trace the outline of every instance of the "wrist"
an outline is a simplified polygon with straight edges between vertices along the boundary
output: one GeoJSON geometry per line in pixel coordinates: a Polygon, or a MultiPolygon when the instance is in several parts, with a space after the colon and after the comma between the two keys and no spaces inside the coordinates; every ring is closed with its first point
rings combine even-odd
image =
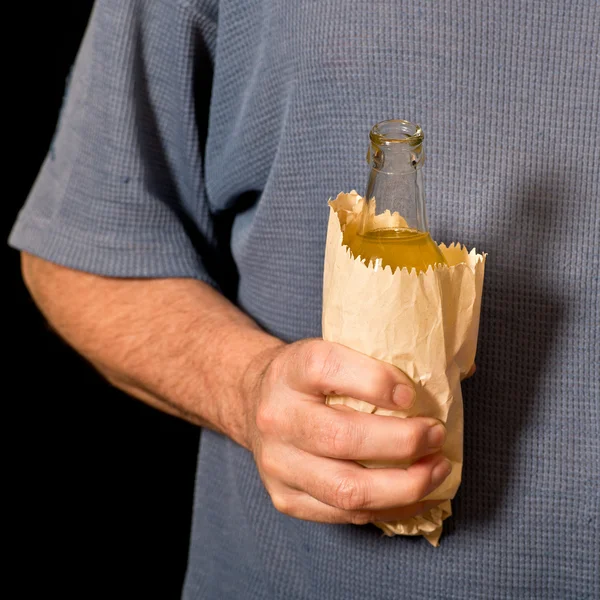
{"type": "Polygon", "coordinates": [[[243,439],[239,441],[242,445],[251,451],[254,449],[256,437],[256,415],[258,404],[260,400],[263,381],[266,374],[273,361],[287,344],[276,338],[271,338],[268,343],[251,358],[242,374],[240,381],[240,396],[245,417],[245,428],[243,439]]]}

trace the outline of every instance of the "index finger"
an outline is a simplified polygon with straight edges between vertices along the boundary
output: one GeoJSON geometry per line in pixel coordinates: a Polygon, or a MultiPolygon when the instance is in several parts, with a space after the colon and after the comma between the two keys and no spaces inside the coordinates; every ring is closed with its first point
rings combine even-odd
{"type": "Polygon", "coordinates": [[[312,340],[297,345],[295,357],[289,361],[284,375],[288,385],[297,391],[320,396],[341,395],[363,400],[379,407],[394,410],[409,408],[414,403],[415,393],[412,381],[398,368],[388,363],[373,358],[340,344],[319,340],[312,340]]]}

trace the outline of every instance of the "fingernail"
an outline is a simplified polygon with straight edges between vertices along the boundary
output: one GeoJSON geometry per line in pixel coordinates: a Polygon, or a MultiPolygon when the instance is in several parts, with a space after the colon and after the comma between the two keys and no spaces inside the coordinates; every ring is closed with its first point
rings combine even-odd
{"type": "Polygon", "coordinates": [[[414,404],[416,393],[413,387],[408,385],[402,384],[397,384],[393,390],[393,402],[398,406],[405,409],[410,408],[414,404]]]}
{"type": "Polygon", "coordinates": [[[452,466],[449,460],[443,458],[434,468],[432,472],[432,484],[437,487],[448,477],[452,470],[452,466]]]}
{"type": "Polygon", "coordinates": [[[430,450],[442,448],[446,437],[446,428],[440,423],[439,423],[432,426],[429,430],[427,434],[427,438],[428,446],[430,450]]]}

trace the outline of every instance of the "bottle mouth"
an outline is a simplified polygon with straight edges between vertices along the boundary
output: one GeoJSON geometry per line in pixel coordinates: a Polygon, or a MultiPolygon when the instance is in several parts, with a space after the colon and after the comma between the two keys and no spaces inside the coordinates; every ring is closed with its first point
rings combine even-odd
{"type": "Polygon", "coordinates": [[[372,127],[369,136],[372,143],[377,146],[382,147],[400,144],[413,147],[422,144],[424,137],[423,131],[419,125],[408,121],[397,119],[392,119],[379,122],[372,127]]]}

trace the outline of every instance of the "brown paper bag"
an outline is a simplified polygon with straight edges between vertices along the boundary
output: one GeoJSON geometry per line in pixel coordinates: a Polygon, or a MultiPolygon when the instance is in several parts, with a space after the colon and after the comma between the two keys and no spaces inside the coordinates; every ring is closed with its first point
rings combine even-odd
{"type": "MultiPolygon", "coordinates": [[[[460,245],[439,246],[449,265],[439,265],[419,274],[402,269],[392,273],[390,266],[383,268],[365,264],[359,257],[354,258],[343,242],[355,235],[364,200],[354,191],[340,194],[331,204],[325,257],[322,325],[324,339],[342,344],[397,366],[415,382],[417,397],[413,407],[405,411],[384,410],[368,403],[347,397],[328,397],[328,404],[344,404],[360,411],[397,417],[418,416],[434,417],[447,425],[447,438],[442,451],[453,465],[452,473],[439,488],[425,498],[429,500],[440,500],[440,505],[421,516],[392,523],[376,523],[388,535],[423,535],[433,546],[438,546],[444,519],[451,515],[451,501],[460,485],[463,457],[463,408],[460,382],[474,364],[476,350],[485,261],[485,254],[470,252],[460,245]]],[[[388,226],[398,225],[401,218],[388,212],[374,218],[388,226]]],[[[383,467],[391,464],[365,464],[369,467],[383,467]]]]}

